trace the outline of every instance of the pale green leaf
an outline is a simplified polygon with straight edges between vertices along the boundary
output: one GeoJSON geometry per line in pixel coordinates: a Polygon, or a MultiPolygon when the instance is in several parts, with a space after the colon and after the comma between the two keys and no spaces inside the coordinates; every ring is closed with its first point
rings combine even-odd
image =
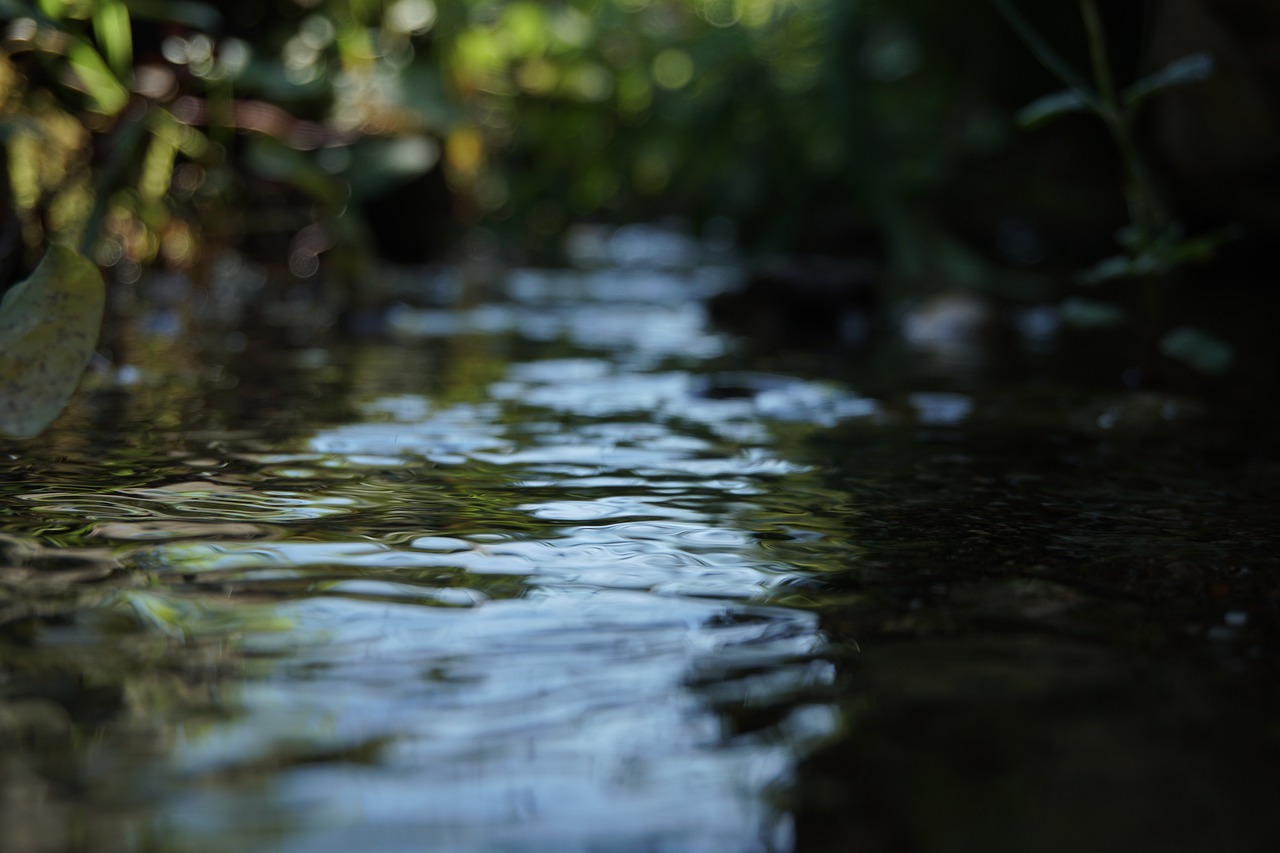
{"type": "Polygon", "coordinates": [[[1214,70],[1214,59],[1207,53],[1197,53],[1177,59],[1161,69],[1136,81],[1124,93],[1126,105],[1131,109],[1153,94],[1171,88],[1203,81],[1209,78],[1214,70]]]}
{"type": "Polygon", "coordinates": [[[99,54],[87,41],[77,39],[71,42],[68,52],[68,58],[71,66],[84,89],[94,101],[93,110],[108,115],[119,113],[127,104],[129,99],[129,92],[120,82],[99,54]]]}
{"type": "Polygon", "coordinates": [[[1086,98],[1082,97],[1080,93],[1074,90],[1068,89],[1040,98],[1018,111],[1016,118],[1017,124],[1026,129],[1034,129],[1060,116],[1070,113],[1088,112],[1093,109],[1086,98]]]}
{"type": "Polygon", "coordinates": [[[0,302],[0,434],[12,438],[28,438],[39,434],[62,412],[76,388],[95,347],[104,308],[105,289],[101,273],[91,261],[66,246],[53,244],[30,277],[12,288],[0,302]]]}
{"type": "Polygon", "coordinates": [[[1133,277],[1138,274],[1135,264],[1134,259],[1126,255],[1116,255],[1102,260],[1080,275],[1080,281],[1084,284],[1092,285],[1114,280],[1133,277]]]}
{"type": "Polygon", "coordinates": [[[93,15],[93,27],[98,42],[102,45],[107,63],[118,78],[124,79],[131,71],[133,59],[132,31],[129,11],[123,0],[99,0],[93,15]]]}
{"type": "Polygon", "coordinates": [[[1190,326],[1179,326],[1168,332],[1161,341],[1160,350],[1165,356],[1180,361],[1198,371],[1205,374],[1221,374],[1229,369],[1234,359],[1234,352],[1229,344],[1217,337],[1201,329],[1190,326]]]}
{"type": "Polygon", "coordinates": [[[1096,329],[1112,327],[1122,324],[1127,319],[1124,309],[1116,304],[1076,297],[1065,299],[1060,306],[1062,321],[1068,325],[1082,329],[1096,329]]]}

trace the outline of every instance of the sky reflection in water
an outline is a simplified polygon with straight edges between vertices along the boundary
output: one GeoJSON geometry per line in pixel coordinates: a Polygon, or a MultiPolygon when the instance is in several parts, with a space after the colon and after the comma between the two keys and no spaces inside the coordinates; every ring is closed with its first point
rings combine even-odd
{"type": "Polygon", "coordinates": [[[123,593],[108,603],[161,626],[182,615],[221,626],[226,644],[251,664],[218,686],[222,719],[176,726],[162,762],[140,768],[108,742],[98,758],[103,773],[136,774],[160,791],[146,820],[174,849],[400,850],[418,842],[449,850],[648,849],[724,851],[787,848],[788,823],[768,799],[807,747],[832,733],[835,710],[802,698],[835,678],[814,614],[766,603],[771,591],[795,572],[760,548],[750,519],[768,514],[767,499],[807,469],[776,454],[770,420],[826,425],[876,412],[872,403],[833,387],[769,376],[756,393],[717,398],[706,393],[701,361],[725,350],[725,340],[706,331],[696,302],[669,302],[672,290],[697,290],[674,274],[652,272],[648,290],[633,272],[626,288],[604,287],[599,273],[571,282],[576,298],[564,300],[556,282],[528,272],[512,280],[516,304],[399,317],[406,352],[436,334],[505,335],[555,343],[553,358],[513,362],[478,402],[446,402],[374,380],[357,389],[360,417],[324,427],[291,446],[265,447],[255,439],[227,442],[222,463],[175,483],[165,480],[111,490],[58,486],[25,494],[31,514],[87,522],[90,538],[126,547],[124,564],[158,579],[157,588],[123,593]],[[729,732],[718,709],[738,705],[782,706],[779,722],[753,734],[729,732]]]}

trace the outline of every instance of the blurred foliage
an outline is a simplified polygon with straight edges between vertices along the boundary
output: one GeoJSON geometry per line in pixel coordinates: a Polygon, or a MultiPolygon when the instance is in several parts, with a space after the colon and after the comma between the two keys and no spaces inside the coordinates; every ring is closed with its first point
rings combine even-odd
{"type": "MultiPolygon", "coordinates": [[[[875,256],[890,296],[951,288],[991,289],[1031,301],[1063,296],[1039,274],[1093,267],[1094,277],[1156,276],[1216,252],[1217,236],[1188,241],[1174,224],[1176,206],[1162,188],[1137,109],[1153,95],[1221,72],[1195,42],[1203,28],[1172,3],[1107,5],[1093,38],[1071,4],[1020,4],[1020,28],[1008,27],[1009,3],[954,4],[930,0],[304,0],[210,4],[189,0],[0,0],[5,26],[0,46],[0,283],[18,279],[53,241],[77,245],[128,284],[151,264],[195,275],[220,247],[233,246],[320,283],[347,309],[377,302],[373,259],[435,260],[498,244],[535,258],[552,259],[567,225],[584,220],[627,222],[676,215],[696,226],[727,219],[750,250],[875,256]],[[1097,80],[1042,99],[1064,70],[1072,82],[1110,53],[1109,96],[1097,80]],[[1122,149],[1107,148],[1107,137],[1062,115],[1092,109],[1122,149]],[[1096,266],[1127,217],[1130,227],[1121,254],[1096,266]],[[1013,30],[1037,35],[1041,68],[1013,30]],[[1047,134],[1021,135],[1016,124],[1039,125],[1056,117],[1047,134]],[[993,274],[1001,266],[1036,271],[1039,277],[993,274]],[[490,237],[468,243],[462,236],[481,225],[490,237]]],[[[1241,115],[1265,129],[1254,101],[1234,109],[1219,97],[1219,128],[1241,115]]],[[[1217,61],[1240,35],[1235,30],[1206,48],[1217,61]]],[[[1214,187],[1212,163],[1201,157],[1201,186],[1214,187]]],[[[1215,224],[1229,223],[1239,206],[1226,201],[1215,224]]],[[[1247,79],[1251,66],[1221,71],[1227,80],[1247,79]]],[[[1266,195],[1254,193],[1254,213],[1267,217],[1266,195]]],[[[1171,108],[1158,121],[1189,121],[1171,108]]]]}
{"type": "Polygon", "coordinates": [[[891,278],[956,277],[972,281],[982,274],[976,258],[949,235],[926,201],[948,182],[966,158],[991,154],[1009,140],[1010,116],[990,95],[1002,70],[990,46],[1001,41],[1000,20],[989,11],[927,1],[835,3],[824,0],[584,0],[557,6],[516,2],[496,10],[483,39],[475,23],[460,41],[455,73],[486,152],[475,179],[482,208],[535,238],[553,236],[567,223],[585,217],[632,220],[674,213],[701,223],[719,215],[739,225],[751,250],[867,254],[883,242],[891,278]]]}
{"type": "Polygon", "coordinates": [[[291,240],[289,262],[296,274],[313,274],[318,253],[339,244],[358,260],[366,253],[358,213],[348,202],[383,179],[420,173],[434,165],[436,146],[430,122],[410,110],[386,110],[386,88],[411,55],[409,27],[421,25],[394,13],[405,5],[331,3],[309,14],[297,6],[264,23],[252,42],[241,37],[253,28],[248,4],[223,10],[197,3],[44,0],[38,6],[10,1],[2,8],[9,20],[0,57],[9,194],[6,229],[19,231],[28,263],[46,241],[77,242],[125,280],[136,279],[142,267],[157,261],[179,269],[193,269],[204,248],[241,239],[267,222],[268,238],[291,240]],[[349,150],[372,138],[395,140],[395,146],[370,156],[356,157],[349,150]]]}
{"type": "Polygon", "coordinates": [[[872,225],[887,235],[894,265],[920,273],[921,243],[941,233],[920,220],[912,201],[944,181],[956,162],[967,153],[993,150],[1007,136],[1008,119],[985,96],[998,64],[983,59],[995,16],[946,9],[933,2],[831,4],[827,0],[315,0],[215,7],[194,2],[3,1],[9,20],[0,56],[10,197],[7,201],[30,261],[46,239],[81,241],[102,262],[129,274],[156,260],[179,268],[192,268],[204,247],[247,237],[290,241],[289,264],[295,274],[310,275],[319,255],[341,246],[357,272],[368,247],[376,244],[363,215],[371,202],[407,186],[423,186],[418,211],[401,199],[401,213],[425,223],[413,237],[430,244],[445,220],[495,224],[514,239],[537,242],[557,235],[574,219],[636,220],[675,212],[700,222],[718,215],[743,224],[759,247],[794,247],[819,223],[833,239],[872,225]],[[427,185],[412,180],[435,171],[447,180],[447,192],[428,197],[427,185]]]}

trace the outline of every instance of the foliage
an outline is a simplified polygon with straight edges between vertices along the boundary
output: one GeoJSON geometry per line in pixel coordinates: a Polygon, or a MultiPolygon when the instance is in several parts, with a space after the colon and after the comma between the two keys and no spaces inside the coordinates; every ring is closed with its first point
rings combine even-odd
{"type": "MultiPolygon", "coordinates": [[[[580,219],[643,220],[674,213],[698,224],[720,217],[736,222],[752,251],[880,252],[886,280],[917,288],[988,287],[999,278],[965,238],[945,204],[975,162],[999,162],[1004,196],[987,204],[989,226],[1020,198],[1050,199],[1074,188],[1069,177],[1054,184],[1035,165],[1005,168],[1015,105],[1032,96],[1041,81],[1013,51],[997,7],[1067,90],[1039,99],[1016,115],[1025,127],[1039,127],[1073,111],[1099,116],[1121,156],[1129,217],[1119,253],[1092,268],[1087,281],[1142,280],[1153,324],[1160,325],[1161,280],[1172,271],[1213,254],[1224,235],[1187,238],[1158,192],[1137,138],[1136,117],[1151,97],[1205,78],[1214,69],[1207,55],[1193,54],[1118,89],[1096,4],[1083,1],[1086,55],[1061,54],[1039,34],[1062,29],[1062,9],[1050,5],[1021,12],[1008,0],[976,6],[927,0],[836,2],[832,0],[285,0],[278,4],[147,0],[0,0],[0,17],[8,19],[0,49],[0,284],[17,279],[54,243],[77,246],[127,286],[150,264],[199,275],[221,246],[240,245],[299,281],[328,282],[329,294],[350,309],[371,298],[373,257],[395,240],[420,252],[461,255],[460,230],[481,225],[536,256],[554,246],[565,226],[580,219]],[[1074,69],[1088,59],[1092,81],[1074,69]]],[[[1078,219],[1107,220],[1086,203],[1078,219]]]]}
{"type": "Polygon", "coordinates": [[[62,412],[95,349],[104,306],[104,287],[101,274],[92,262],[61,244],[54,244],[29,278],[6,293],[0,304],[0,436],[26,438],[38,434],[62,412]]]}
{"type": "Polygon", "coordinates": [[[393,12],[406,4],[332,3],[309,16],[271,21],[264,40],[252,43],[229,32],[235,23],[214,7],[198,3],[64,2],[45,0],[36,8],[20,2],[5,3],[12,20],[0,58],[0,73],[9,83],[3,113],[15,213],[29,254],[51,239],[79,243],[104,265],[116,266],[126,279],[135,278],[140,267],[157,261],[180,268],[194,268],[203,246],[241,238],[255,223],[243,214],[247,204],[271,209],[280,192],[255,185],[260,176],[295,193],[296,200],[276,212],[269,228],[297,236],[311,220],[323,233],[292,247],[293,267],[306,270],[310,256],[337,243],[332,233],[360,231],[343,222],[351,194],[368,186],[368,172],[404,177],[434,166],[434,142],[426,121],[404,109],[385,116],[385,85],[417,23],[393,12]],[[391,136],[411,142],[372,168],[349,151],[369,137],[391,136]],[[282,44],[273,44],[279,32],[294,31],[282,44]],[[281,156],[281,147],[300,156],[281,156]]]}
{"type": "MultiPolygon", "coordinates": [[[[317,255],[343,248],[358,255],[377,234],[360,218],[367,203],[440,165],[453,199],[443,214],[497,226],[516,239],[544,240],[584,216],[631,220],[676,213],[701,221],[719,215],[746,224],[762,246],[794,246],[813,218],[862,220],[887,231],[903,267],[920,257],[924,231],[909,212],[913,199],[939,185],[962,152],[989,147],[1001,119],[975,95],[991,74],[957,75],[953,69],[984,42],[956,37],[956,27],[985,27],[927,0],[898,4],[834,4],[824,0],[440,0],[324,0],[264,9],[262,5],[48,0],[38,6],[4,0],[11,22],[0,61],[11,94],[5,108],[13,202],[30,258],[48,238],[75,242],[128,278],[152,262],[193,269],[203,247],[276,232],[287,243],[293,272],[313,271],[317,255]]],[[[428,230],[432,211],[404,211],[428,230]]]]}
{"type": "Polygon", "coordinates": [[[602,215],[626,219],[676,211],[702,217],[719,213],[741,221],[779,194],[772,183],[802,162],[801,170],[836,151],[829,121],[814,100],[822,75],[822,4],[813,0],[693,0],[689,2],[610,0],[546,6],[527,2],[511,3],[488,25],[477,19],[458,41],[452,68],[486,152],[474,180],[484,206],[503,220],[528,218],[535,232],[549,236],[575,217],[602,215]]]}
{"type": "MultiPolygon", "coordinates": [[[[1089,285],[1115,279],[1140,280],[1145,293],[1149,321],[1158,329],[1163,311],[1162,280],[1178,267],[1209,258],[1229,235],[1217,233],[1187,240],[1155,188],[1150,167],[1140,148],[1134,129],[1139,107],[1153,95],[1169,89],[1203,81],[1213,73],[1213,58],[1205,52],[1183,57],[1119,90],[1115,82],[1096,0],[1079,0],[1091,60],[1093,80],[1091,85],[1063,60],[1016,8],[1011,0],[994,2],[1039,60],[1068,87],[1064,90],[1041,98],[1018,112],[1018,119],[1024,128],[1037,128],[1064,114],[1080,112],[1094,113],[1105,125],[1124,164],[1124,190],[1131,222],[1118,236],[1123,253],[1101,261],[1082,277],[1089,285]]],[[[1194,326],[1181,326],[1164,334],[1159,351],[1206,373],[1221,373],[1229,367],[1232,353],[1228,345],[1194,326]]],[[[1090,324],[1097,324],[1100,316],[1119,317],[1119,308],[1107,312],[1105,304],[1090,312],[1090,324]]]]}

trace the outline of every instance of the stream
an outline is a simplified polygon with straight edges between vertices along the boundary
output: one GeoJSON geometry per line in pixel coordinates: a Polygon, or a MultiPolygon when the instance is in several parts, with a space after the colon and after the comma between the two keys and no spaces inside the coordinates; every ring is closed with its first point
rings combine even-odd
{"type": "MultiPolygon", "coordinates": [[[[890,342],[860,356],[763,353],[709,322],[705,301],[732,284],[735,271],[661,235],[631,230],[572,270],[517,270],[474,288],[443,271],[403,273],[420,298],[392,309],[383,335],[363,342],[204,329],[191,317],[141,316],[124,338],[128,361],[90,376],[69,412],[40,439],[0,446],[0,739],[0,851],[303,851],[1265,850],[1280,838],[1272,804],[1280,790],[1274,513],[1279,468],[1273,437],[1246,442],[1192,400],[1146,392],[1089,392],[1067,381],[1014,374],[1000,362],[890,342]]],[[[1043,339],[1020,342],[1033,375],[1043,339]]]]}

